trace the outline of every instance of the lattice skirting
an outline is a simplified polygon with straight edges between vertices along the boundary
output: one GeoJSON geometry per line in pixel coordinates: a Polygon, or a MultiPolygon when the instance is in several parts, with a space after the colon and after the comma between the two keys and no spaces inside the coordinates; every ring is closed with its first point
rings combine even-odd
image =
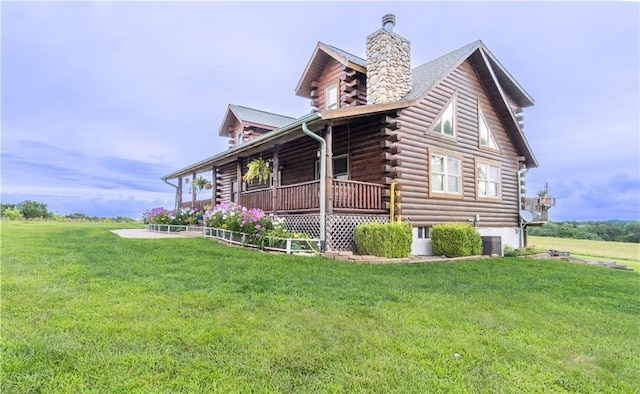
{"type": "MultiPolygon", "coordinates": [[[[335,251],[355,251],[355,245],[353,241],[353,233],[356,226],[362,223],[388,223],[388,215],[356,214],[333,214],[327,215],[326,232],[326,250],[335,251]]],[[[282,216],[286,222],[286,226],[288,231],[304,233],[313,238],[320,238],[320,215],[316,214],[310,214],[308,215],[296,215],[282,216]]]]}
{"type": "Polygon", "coordinates": [[[316,214],[309,214],[307,215],[294,215],[280,216],[285,219],[287,231],[292,232],[303,233],[308,235],[312,238],[320,238],[320,215],[316,214]]]}
{"type": "Polygon", "coordinates": [[[359,224],[366,223],[388,223],[389,215],[346,214],[334,214],[327,216],[327,225],[326,250],[333,251],[355,251],[355,244],[353,240],[353,235],[355,227],[359,224]]]}

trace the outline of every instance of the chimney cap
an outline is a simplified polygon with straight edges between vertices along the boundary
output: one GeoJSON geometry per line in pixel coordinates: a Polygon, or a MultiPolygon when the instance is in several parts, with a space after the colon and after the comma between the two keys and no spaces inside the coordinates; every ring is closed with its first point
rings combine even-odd
{"type": "Polygon", "coordinates": [[[384,29],[384,30],[392,32],[394,27],[396,23],[395,15],[393,14],[387,14],[383,16],[382,21],[382,25],[384,29]]]}

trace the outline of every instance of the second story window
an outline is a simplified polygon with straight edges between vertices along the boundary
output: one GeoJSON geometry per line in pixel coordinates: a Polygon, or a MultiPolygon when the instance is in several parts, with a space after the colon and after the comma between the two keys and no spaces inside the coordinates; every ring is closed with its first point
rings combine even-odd
{"type": "Polygon", "coordinates": [[[338,84],[334,84],[326,88],[325,95],[326,109],[329,110],[338,109],[338,84]]]}
{"type": "Polygon", "coordinates": [[[243,134],[244,134],[242,130],[238,130],[236,134],[236,145],[239,145],[243,143],[243,134]]]}
{"type": "Polygon", "coordinates": [[[480,146],[498,150],[497,144],[490,129],[482,111],[479,108],[478,113],[479,139],[480,146]]]}
{"type": "Polygon", "coordinates": [[[449,137],[456,137],[456,98],[457,94],[455,92],[453,96],[449,101],[444,107],[438,118],[436,118],[436,123],[432,126],[431,130],[436,133],[449,137]]]}

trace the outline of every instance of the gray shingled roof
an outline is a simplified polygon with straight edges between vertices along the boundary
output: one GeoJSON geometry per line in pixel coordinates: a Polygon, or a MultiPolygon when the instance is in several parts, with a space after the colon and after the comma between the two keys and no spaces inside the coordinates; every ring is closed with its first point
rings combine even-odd
{"type": "Polygon", "coordinates": [[[450,71],[455,66],[460,63],[473,53],[481,44],[479,40],[460,48],[417,67],[412,70],[412,90],[406,94],[403,100],[413,100],[419,98],[435,84],[444,77],[446,73],[450,71]]]}
{"type": "Polygon", "coordinates": [[[229,107],[236,117],[241,121],[245,121],[258,124],[280,128],[289,124],[296,120],[295,118],[254,109],[237,105],[230,104],[229,107]]]}
{"type": "Polygon", "coordinates": [[[340,56],[345,58],[348,61],[356,64],[362,67],[366,68],[367,64],[366,60],[340,49],[328,44],[323,44],[325,45],[334,51],[340,56]]]}

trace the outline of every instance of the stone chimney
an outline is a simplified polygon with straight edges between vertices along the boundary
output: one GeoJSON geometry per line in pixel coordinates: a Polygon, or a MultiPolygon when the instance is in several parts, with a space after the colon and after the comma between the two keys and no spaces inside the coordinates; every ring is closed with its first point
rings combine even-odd
{"type": "Polygon", "coordinates": [[[395,15],[387,14],[382,19],[382,28],[368,36],[366,44],[367,68],[367,104],[379,104],[397,101],[406,95],[412,88],[411,72],[410,41],[392,31],[395,24],[395,15]]]}

